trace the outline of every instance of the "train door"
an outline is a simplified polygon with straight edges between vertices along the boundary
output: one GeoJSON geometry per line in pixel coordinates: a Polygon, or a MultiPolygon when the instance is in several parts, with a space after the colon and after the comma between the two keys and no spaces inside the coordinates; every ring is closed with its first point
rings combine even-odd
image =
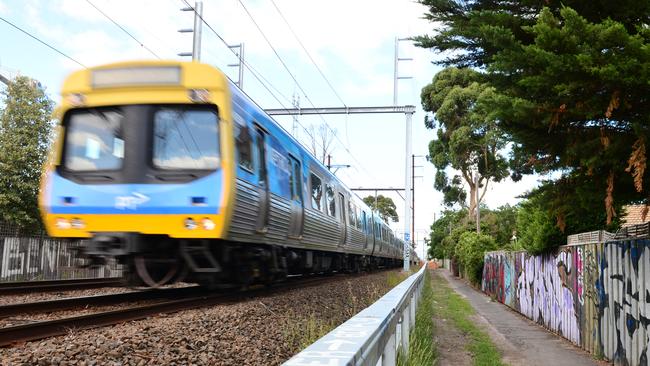
{"type": "Polygon", "coordinates": [[[346,211],[345,198],[343,194],[339,192],[339,197],[340,207],[339,214],[341,226],[340,227],[340,234],[339,236],[340,240],[339,245],[343,245],[346,243],[347,235],[346,211]]]}
{"type": "Polygon", "coordinates": [[[258,158],[257,161],[256,171],[258,179],[257,190],[258,188],[258,197],[259,207],[256,224],[256,229],[258,233],[265,233],[268,228],[270,205],[269,186],[266,162],[265,133],[259,126],[255,126],[255,150],[258,158]]]}
{"type": "Polygon", "coordinates": [[[302,236],[304,221],[304,211],[302,171],[300,162],[292,156],[289,156],[290,166],[291,171],[290,174],[291,212],[289,230],[288,234],[289,238],[298,239],[302,236]]]}
{"type": "Polygon", "coordinates": [[[362,228],[365,238],[365,244],[364,249],[367,251],[371,243],[371,236],[369,226],[367,221],[367,217],[366,212],[362,210],[361,213],[361,224],[362,228]]]}

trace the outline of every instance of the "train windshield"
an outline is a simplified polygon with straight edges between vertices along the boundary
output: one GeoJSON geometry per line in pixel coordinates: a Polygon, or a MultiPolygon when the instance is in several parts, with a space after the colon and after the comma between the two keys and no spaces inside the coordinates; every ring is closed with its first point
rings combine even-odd
{"type": "Polygon", "coordinates": [[[220,163],[219,154],[218,119],[216,110],[199,108],[161,107],[154,112],[153,123],[154,138],[153,151],[153,164],[159,169],[190,170],[213,170],[218,168],[220,163]]]}
{"type": "Polygon", "coordinates": [[[71,112],[67,126],[67,133],[64,166],[71,171],[117,170],[122,167],[124,155],[124,139],[122,135],[122,125],[123,115],[119,110],[113,109],[98,110],[92,109],[71,112]]]}

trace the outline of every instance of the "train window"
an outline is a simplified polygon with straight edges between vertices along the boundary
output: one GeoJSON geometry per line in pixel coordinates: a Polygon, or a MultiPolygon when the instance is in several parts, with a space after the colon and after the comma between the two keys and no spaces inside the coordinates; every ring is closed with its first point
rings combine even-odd
{"type": "Polygon", "coordinates": [[[256,130],[256,144],[257,155],[259,160],[258,169],[258,181],[261,186],[266,186],[267,182],[266,154],[265,141],[265,133],[261,128],[257,127],[256,130]]]}
{"type": "Polygon", "coordinates": [[[123,115],[120,111],[113,109],[91,109],[71,112],[67,125],[65,156],[64,166],[67,170],[79,172],[83,171],[116,170],[121,168],[124,156],[124,140],[122,134],[122,125],[123,115]]]}
{"type": "Polygon", "coordinates": [[[349,226],[356,227],[356,206],[350,201],[348,201],[348,208],[349,226]]]}
{"type": "Polygon", "coordinates": [[[327,214],[333,217],[336,217],[336,208],[334,190],[332,186],[328,184],[326,184],[326,188],[327,208],[327,214]]]}
{"type": "Polygon", "coordinates": [[[357,215],[357,228],[363,231],[363,228],[365,220],[365,215],[364,215],[362,210],[358,208],[356,213],[357,215]]]}
{"type": "Polygon", "coordinates": [[[345,215],[345,198],[343,194],[341,193],[339,193],[339,197],[340,209],[341,209],[340,214],[340,218],[341,222],[345,225],[346,218],[345,215]]]}
{"type": "Polygon", "coordinates": [[[247,124],[238,125],[240,124],[235,124],[236,132],[236,149],[238,160],[239,165],[244,168],[252,172],[253,168],[252,147],[252,139],[247,124]]]}
{"type": "Polygon", "coordinates": [[[317,210],[322,211],[322,207],[323,189],[321,179],[313,173],[311,173],[310,176],[311,194],[311,198],[312,208],[317,210]]]}
{"type": "Polygon", "coordinates": [[[300,163],[293,156],[289,156],[291,166],[290,167],[291,171],[289,179],[290,189],[292,200],[299,202],[302,202],[302,186],[301,181],[302,173],[301,175],[300,163]]]}
{"type": "Polygon", "coordinates": [[[154,112],[154,135],[153,162],[156,167],[164,169],[188,169],[211,170],[219,167],[218,117],[215,110],[172,107],[162,107],[154,112]]]}

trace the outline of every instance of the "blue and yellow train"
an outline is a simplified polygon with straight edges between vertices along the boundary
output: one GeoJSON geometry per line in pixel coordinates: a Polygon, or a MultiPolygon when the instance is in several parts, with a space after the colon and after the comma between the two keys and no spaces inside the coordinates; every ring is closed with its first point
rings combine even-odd
{"type": "Polygon", "coordinates": [[[112,64],[74,72],[64,82],[59,116],[58,137],[44,171],[39,201],[44,222],[51,237],[83,238],[82,252],[98,265],[113,257],[126,266],[130,284],[155,287],[182,279],[207,285],[266,283],[282,279],[289,275],[319,272],[348,271],[399,265],[403,257],[403,244],[379,217],[259,107],[214,67],[194,62],[145,61],[112,64]]]}

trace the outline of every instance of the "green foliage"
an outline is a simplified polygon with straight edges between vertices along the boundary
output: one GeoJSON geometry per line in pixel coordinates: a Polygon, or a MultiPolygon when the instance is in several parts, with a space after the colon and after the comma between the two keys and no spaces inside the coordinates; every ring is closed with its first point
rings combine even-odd
{"type": "Polygon", "coordinates": [[[382,195],[378,195],[376,198],[373,196],[368,196],[362,199],[367,205],[373,209],[378,211],[380,216],[385,222],[389,222],[389,219],[393,221],[393,222],[397,222],[399,219],[394,202],[390,197],[386,197],[382,195]]]}
{"type": "Polygon", "coordinates": [[[518,206],[511,206],[507,204],[494,210],[481,208],[481,232],[494,238],[495,241],[499,247],[503,247],[507,245],[511,242],[512,237],[516,230],[518,206]]]}
{"type": "Polygon", "coordinates": [[[4,108],[0,110],[0,220],[12,222],[24,227],[32,227],[40,225],[37,201],[40,177],[50,143],[52,127],[51,118],[53,103],[45,93],[43,89],[28,77],[20,76],[15,78],[2,94],[4,98],[4,108]]]}
{"type": "Polygon", "coordinates": [[[555,224],[555,221],[549,212],[542,207],[536,200],[529,200],[522,203],[517,218],[517,233],[519,245],[532,254],[539,254],[563,244],[563,236],[555,224]]]}
{"type": "Polygon", "coordinates": [[[480,284],[482,276],[484,256],[485,252],[496,250],[497,246],[494,240],[491,236],[474,232],[464,232],[459,237],[459,241],[455,248],[455,255],[459,262],[462,266],[470,281],[475,284],[480,284]]]}
{"type": "Polygon", "coordinates": [[[407,358],[402,357],[398,358],[397,365],[433,365],[436,357],[436,352],[433,341],[434,337],[434,302],[432,284],[430,271],[426,271],[425,276],[424,283],[416,314],[415,325],[411,332],[409,340],[409,350],[407,358]]]}
{"type": "MultiPolygon", "coordinates": [[[[477,99],[476,108],[490,111],[489,116],[513,142],[510,164],[514,179],[530,173],[562,172],[559,184],[544,187],[544,196],[553,204],[543,204],[554,223],[561,229],[584,226],[571,221],[581,219],[580,213],[604,211],[604,225],[615,224],[615,216],[621,204],[648,201],[650,194],[650,169],[646,169],[646,143],[650,137],[650,105],[647,101],[650,90],[650,32],[650,1],[527,0],[516,2],[501,0],[420,0],[428,9],[425,17],[435,23],[436,35],[415,37],[420,46],[448,55],[440,64],[447,66],[479,68],[481,72],[477,79],[493,92],[477,99]],[[577,195],[592,195],[575,199],[580,206],[577,210],[562,201],[568,192],[577,195]]],[[[465,89],[467,82],[461,79],[453,82],[465,89]]]]}
{"type": "Polygon", "coordinates": [[[498,128],[489,108],[478,102],[484,99],[493,99],[494,89],[483,82],[481,73],[468,69],[447,68],[435,75],[431,84],[424,87],[421,94],[421,100],[424,110],[433,113],[435,119],[425,118],[426,128],[437,129],[437,138],[429,143],[429,159],[437,169],[434,187],[443,193],[445,205],[450,207],[456,204],[464,206],[467,195],[463,187],[463,179],[470,188],[470,198],[469,211],[472,212],[477,205],[475,191],[483,186],[484,193],[490,181],[500,181],[508,175],[507,161],[499,152],[505,145],[505,138],[498,128]],[[444,171],[448,168],[452,168],[462,173],[449,179],[444,171]],[[478,171],[479,184],[475,182],[475,171],[478,171]]]}
{"type": "Polygon", "coordinates": [[[459,227],[464,219],[467,215],[467,210],[461,210],[455,211],[449,210],[445,210],[439,219],[434,222],[431,226],[429,249],[428,248],[430,258],[449,258],[453,252],[453,247],[446,247],[445,245],[451,241],[444,241],[447,236],[451,233],[453,229],[459,227]]]}

